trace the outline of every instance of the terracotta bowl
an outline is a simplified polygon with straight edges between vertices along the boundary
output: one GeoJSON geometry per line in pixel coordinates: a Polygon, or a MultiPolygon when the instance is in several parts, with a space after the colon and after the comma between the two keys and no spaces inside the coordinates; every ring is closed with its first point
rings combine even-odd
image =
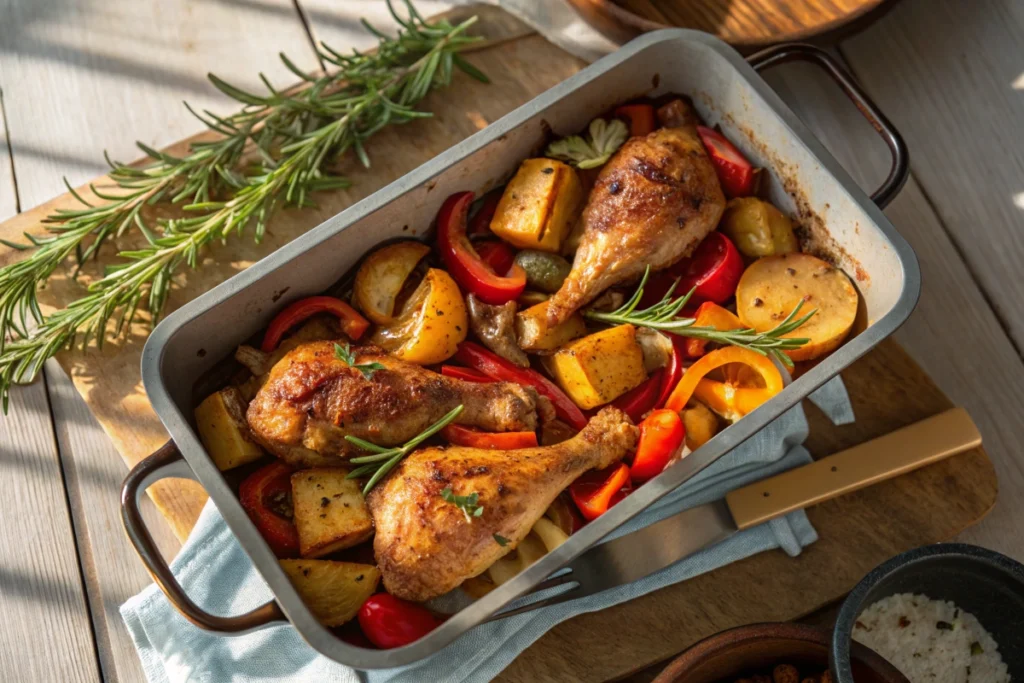
{"type": "MultiPolygon", "coordinates": [[[[776,664],[789,663],[808,673],[820,674],[828,669],[828,658],[832,635],[830,631],[793,623],[767,623],[739,627],[716,634],[697,643],[677,658],[655,679],[654,683],[732,683],[741,677],[760,672],[769,672],[776,664]]],[[[853,643],[851,649],[853,672],[857,683],[910,683],[900,672],[868,648],[853,643]]]]}

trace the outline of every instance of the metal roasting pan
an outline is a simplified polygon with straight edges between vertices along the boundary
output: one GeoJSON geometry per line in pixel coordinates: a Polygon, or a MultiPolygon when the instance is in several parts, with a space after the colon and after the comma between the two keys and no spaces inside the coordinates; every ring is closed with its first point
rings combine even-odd
{"type": "Polygon", "coordinates": [[[179,612],[201,628],[227,633],[241,633],[289,621],[316,650],[341,663],[361,669],[392,667],[423,659],[494,615],[615,529],[768,424],[880,342],[908,318],[919,296],[920,279],[916,256],[879,209],[898,192],[908,173],[907,153],[898,133],[827,53],[806,45],[783,45],[752,56],[749,63],[725,43],[705,33],[671,28],[641,36],[311,231],[168,316],[152,334],[143,352],[142,373],[147,394],[173,440],[131,470],[122,490],[123,520],[130,539],[156,582],[179,612]],[[758,165],[767,168],[770,198],[799,221],[806,249],[826,254],[852,277],[863,297],[860,331],[835,352],[802,375],[769,402],[642,487],[522,573],[454,615],[423,639],[398,649],[379,652],[349,644],[320,624],[299,596],[197,437],[192,416],[201,379],[268,323],[274,313],[296,299],[329,290],[366,252],[385,239],[426,235],[443,200],[455,191],[485,191],[511,176],[521,160],[539,151],[551,134],[574,133],[611,106],[638,95],[688,94],[707,123],[717,126],[758,165]],[[149,484],[166,477],[192,478],[201,483],[275,595],[275,601],[241,616],[211,616],[190,600],[162,560],[138,512],[138,499],[149,484]],[[880,133],[893,154],[892,172],[871,201],[756,72],[792,59],[812,61],[826,70],[880,133]]]}

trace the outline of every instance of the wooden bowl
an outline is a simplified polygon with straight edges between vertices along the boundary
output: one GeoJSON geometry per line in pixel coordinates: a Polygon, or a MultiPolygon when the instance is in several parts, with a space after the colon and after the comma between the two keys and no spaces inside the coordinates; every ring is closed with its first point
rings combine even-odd
{"type": "Polygon", "coordinates": [[[569,0],[580,15],[597,30],[616,43],[621,44],[644,32],[674,26],[698,29],[714,34],[743,52],[748,53],[777,43],[794,41],[835,42],[864,28],[878,18],[894,4],[894,0],[598,0],[569,0]]]}
{"type": "MultiPolygon", "coordinates": [[[[739,627],[716,634],[697,643],[677,658],[655,679],[654,683],[731,683],[741,677],[756,673],[769,673],[775,665],[787,663],[797,666],[805,676],[811,673],[818,675],[828,669],[828,658],[832,635],[829,631],[799,624],[785,623],[767,623],[739,627]]],[[[910,683],[899,671],[868,648],[855,643],[851,649],[851,659],[857,683],[910,683]]]]}

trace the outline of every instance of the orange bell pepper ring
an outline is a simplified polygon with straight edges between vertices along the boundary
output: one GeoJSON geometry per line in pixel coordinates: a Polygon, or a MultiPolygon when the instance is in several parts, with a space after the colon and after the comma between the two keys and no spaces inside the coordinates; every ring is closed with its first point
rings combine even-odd
{"type": "Polygon", "coordinates": [[[741,347],[728,346],[708,353],[687,369],[666,403],[666,408],[680,412],[691,398],[696,398],[724,417],[734,421],[749,413],[783,390],[783,380],[780,372],[768,357],[741,347]],[[728,368],[722,381],[705,378],[711,371],[731,364],[740,364],[740,368],[728,368]],[[763,386],[757,386],[756,378],[759,378],[763,386]]]}
{"type": "MultiPolygon", "coordinates": [[[[727,309],[711,301],[701,303],[694,316],[695,320],[694,327],[712,327],[720,331],[728,331],[747,328],[737,316],[727,309]]],[[[690,358],[698,358],[704,355],[708,341],[694,338],[685,338],[685,351],[690,358]]]]}

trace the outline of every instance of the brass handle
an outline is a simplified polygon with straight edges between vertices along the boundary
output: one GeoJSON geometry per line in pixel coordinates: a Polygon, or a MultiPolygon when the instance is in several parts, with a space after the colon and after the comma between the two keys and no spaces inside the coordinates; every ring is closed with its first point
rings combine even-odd
{"type": "Polygon", "coordinates": [[[725,499],[738,529],[746,529],[792,511],[810,506],[897,476],[982,445],[981,434],[964,408],[954,408],[886,435],[809,464],[730,492],[725,499]]]}
{"type": "Polygon", "coordinates": [[[157,586],[161,589],[173,607],[192,623],[203,629],[228,634],[242,634],[285,619],[276,602],[271,601],[245,614],[228,617],[209,614],[189,598],[160,554],[141,516],[139,501],[148,486],[165,477],[194,478],[192,471],[172,441],[168,441],[164,446],[134,466],[123,483],[121,497],[122,519],[127,535],[157,586]]]}

